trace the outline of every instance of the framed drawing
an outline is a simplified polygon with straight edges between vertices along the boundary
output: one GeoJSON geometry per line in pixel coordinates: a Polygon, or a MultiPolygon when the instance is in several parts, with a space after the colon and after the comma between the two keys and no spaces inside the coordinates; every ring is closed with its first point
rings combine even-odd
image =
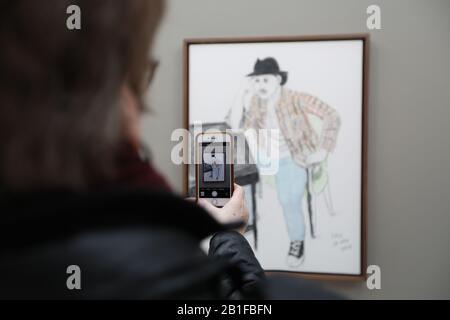
{"type": "MultiPolygon", "coordinates": [[[[247,205],[250,212],[250,221],[246,236],[265,270],[269,272],[295,272],[311,278],[330,279],[361,279],[365,278],[366,258],[367,115],[368,95],[368,64],[369,36],[365,34],[350,35],[214,39],[187,39],[184,44],[185,77],[184,82],[185,124],[193,136],[197,126],[201,124],[201,130],[230,130],[235,137],[236,155],[242,159],[235,162],[235,181],[245,188],[247,205]]],[[[195,187],[194,165],[185,165],[185,190],[192,195],[195,187]]]]}

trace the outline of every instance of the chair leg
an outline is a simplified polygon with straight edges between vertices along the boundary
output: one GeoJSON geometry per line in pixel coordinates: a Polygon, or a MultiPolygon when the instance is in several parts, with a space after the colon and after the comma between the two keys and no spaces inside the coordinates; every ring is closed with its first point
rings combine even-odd
{"type": "Polygon", "coordinates": [[[309,214],[310,232],[313,239],[315,238],[315,232],[313,218],[313,207],[312,200],[313,202],[311,189],[312,187],[310,179],[311,177],[311,173],[309,169],[306,169],[307,175],[306,189],[307,195],[307,206],[309,214]]]}

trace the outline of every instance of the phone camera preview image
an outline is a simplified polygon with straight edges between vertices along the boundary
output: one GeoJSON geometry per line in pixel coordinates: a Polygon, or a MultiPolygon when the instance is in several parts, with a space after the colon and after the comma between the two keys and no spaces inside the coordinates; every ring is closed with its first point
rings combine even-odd
{"type": "Polygon", "coordinates": [[[202,166],[203,168],[203,182],[225,182],[225,157],[224,153],[220,151],[216,152],[216,148],[213,148],[211,152],[206,152],[204,149],[202,166]]]}
{"type": "Polygon", "coordinates": [[[216,198],[218,199],[223,198],[230,198],[231,194],[230,183],[230,177],[231,165],[226,163],[227,156],[226,152],[228,143],[208,142],[206,143],[202,143],[201,157],[202,157],[199,167],[200,171],[199,182],[199,198],[216,198]]]}

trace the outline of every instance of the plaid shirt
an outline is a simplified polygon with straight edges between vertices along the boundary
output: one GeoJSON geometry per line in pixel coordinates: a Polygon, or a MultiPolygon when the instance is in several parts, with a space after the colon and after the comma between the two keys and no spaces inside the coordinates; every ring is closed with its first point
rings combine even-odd
{"type": "MultiPolygon", "coordinates": [[[[293,159],[300,165],[304,166],[306,162],[307,157],[321,148],[326,149],[329,153],[333,151],[336,145],[337,137],[340,126],[340,118],[337,112],[332,108],[314,96],[282,88],[281,96],[275,108],[281,133],[285,139],[293,159]],[[308,119],[308,115],[312,115],[317,117],[321,120],[323,125],[321,132],[316,132],[308,119]]],[[[264,129],[267,111],[267,107],[256,95],[252,97],[249,110],[244,113],[242,125],[243,129],[264,129]]]]}

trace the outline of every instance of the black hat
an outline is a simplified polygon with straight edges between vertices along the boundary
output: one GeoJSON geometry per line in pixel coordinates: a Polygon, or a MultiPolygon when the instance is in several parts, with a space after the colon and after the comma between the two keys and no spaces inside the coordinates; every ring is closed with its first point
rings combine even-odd
{"type": "Polygon", "coordinates": [[[249,76],[247,77],[269,74],[280,75],[282,79],[281,84],[282,85],[284,85],[287,81],[287,77],[288,73],[284,71],[280,71],[278,63],[274,58],[269,57],[263,60],[257,59],[257,60],[254,67],[254,71],[246,76],[249,76]]]}

